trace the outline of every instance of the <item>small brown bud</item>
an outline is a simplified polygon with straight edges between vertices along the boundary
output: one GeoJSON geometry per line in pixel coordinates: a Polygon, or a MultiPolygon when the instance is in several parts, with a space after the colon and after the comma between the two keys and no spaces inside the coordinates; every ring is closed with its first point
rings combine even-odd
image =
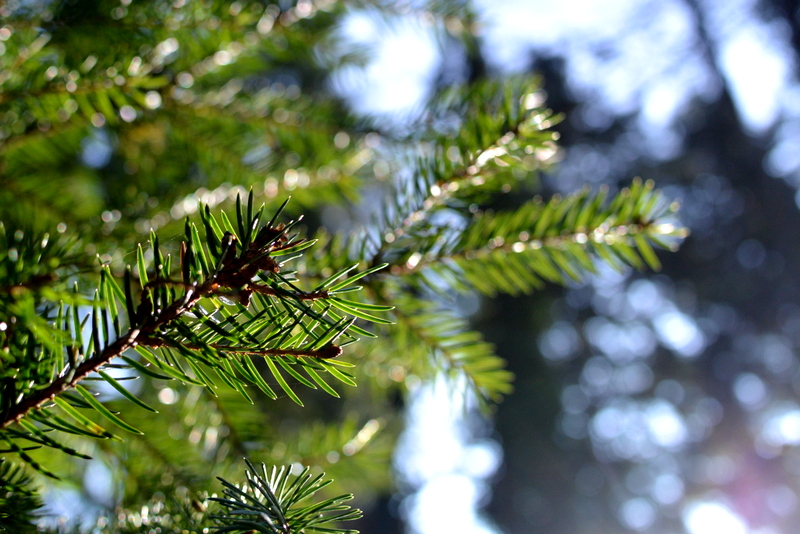
{"type": "Polygon", "coordinates": [[[237,299],[240,304],[246,307],[249,306],[252,294],[252,290],[247,289],[243,289],[238,292],[237,299]]]}
{"type": "Polygon", "coordinates": [[[237,240],[236,236],[229,232],[226,231],[222,239],[221,246],[223,253],[222,263],[223,267],[227,267],[231,265],[236,256],[236,248],[235,244],[237,240]]]}
{"type": "Polygon", "coordinates": [[[321,349],[316,352],[316,357],[323,359],[330,359],[335,358],[339,356],[343,353],[343,349],[337,345],[329,345],[321,349]]]}

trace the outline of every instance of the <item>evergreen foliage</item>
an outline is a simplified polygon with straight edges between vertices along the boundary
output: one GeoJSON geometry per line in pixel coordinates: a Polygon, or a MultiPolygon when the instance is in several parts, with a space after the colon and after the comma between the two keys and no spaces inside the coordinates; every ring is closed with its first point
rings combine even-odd
{"type": "MultiPolygon", "coordinates": [[[[158,523],[164,532],[200,531],[213,525],[221,532],[346,532],[337,523],[359,516],[329,489],[385,490],[392,435],[397,431],[395,394],[444,371],[469,388],[487,409],[511,391],[512,377],[492,348],[457,310],[454,294],[516,294],[585,277],[601,261],[614,267],[659,268],[653,246],[672,247],[682,231],[670,222],[675,207],[648,183],[637,181],[611,198],[605,189],[492,209],[510,190],[537,190],[537,173],[558,158],[554,122],[535,79],[472,83],[436,94],[408,135],[376,132],[380,122],[355,118],[324,88],[331,71],[360,59],[335,39],[338,22],[359,5],[333,1],[265,2],[167,1],[118,3],[103,0],[32,7],[17,2],[4,4],[0,67],[0,437],[4,443],[0,468],[0,532],[24,532],[39,502],[36,491],[43,477],[73,479],[87,458],[99,458],[126,481],[114,501],[133,510],[97,527],[104,532],[142,532],[158,523]],[[364,189],[378,185],[385,199],[362,227],[330,232],[320,222],[320,212],[331,205],[350,210],[364,189]],[[243,457],[272,464],[301,464],[333,473],[333,485],[306,469],[294,477],[288,467],[257,471],[250,463],[245,485],[234,485],[243,457]],[[311,390],[339,398],[334,407],[311,390]],[[295,429],[282,421],[308,421],[295,429]]],[[[428,14],[441,32],[455,32],[445,18],[465,21],[456,37],[470,47],[470,12],[464,7],[431,4],[428,14]]]]}
{"type": "Polygon", "coordinates": [[[33,523],[36,514],[36,510],[40,508],[42,503],[31,487],[33,482],[25,472],[22,466],[13,464],[4,460],[0,465],[0,529],[5,532],[13,532],[21,534],[33,533],[37,531],[33,523]]]}

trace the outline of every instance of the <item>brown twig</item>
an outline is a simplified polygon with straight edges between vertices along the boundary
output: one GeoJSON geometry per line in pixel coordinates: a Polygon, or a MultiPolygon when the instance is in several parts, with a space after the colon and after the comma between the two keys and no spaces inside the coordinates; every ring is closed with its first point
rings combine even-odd
{"type": "Polygon", "coordinates": [[[59,394],[75,385],[91,373],[97,371],[100,367],[130,348],[136,346],[139,336],[147,337],[163,325],[175,319],[193,307],[201,298],[209,293],[212,282],[209,280],[200,285],[192,294],[190,290],[160,313],[156,319],[141,326],[132,326],[127,332],[94,356],[86,360],[68,373],[63,375],[46,387],[35,392],[10,408],[3,416],[3,420],[0,424],[0,429],[5,428],[11,424],[17,422],[30,411],[53,399],[59,394]]]}
{"type": "MultiPolygon", "coordinates": [[[[328,291],[324,290],[317,290],[310,292],[302,292],[298,293],[294,292],[288,294],[289,295],[298,300],[316,300],[330,298],[328,291]]],[[[253,292],[265,295],[274,296],[278,296],[287,295],[287,293],[279,291],[268,285],[251,283],[247,285],[247,289],[253,292]]]]}
{"type": "MultiPolygon", "coordinates": [[[[337,345],[331,344],[319,349],[311,349],[313,348],[302,349],[258,348],[238,347],[213,343],[206,346],[222,352],[233,353],[268,356],[266,355],[284,355],[298,357],[308,357],[318,359],[330,359],[335,358],[342,354],[343,349],[337,345]]],[[[156,348],[164,346],[177,346],[177,342],[156,337],[144,336],[140,336],[136,339],[138,344],[156,348]]],[[[205,347],[183,343],[180,343],[180,346],[187,349],[197,351],[203,350],[205,347]]]]}
{"type": "MultiPolygon", "coordinates": [[[[415,223],[424,219],[428,213],[448,200],[462,182],[480,177],[483,165],[478,164],[480,158],[491,150],[504,145],[517,136],[525,119],[521,118],[517,123],[511,126],[503,135],[499,137],[490,145],[472,154],[468,161],[464,161],[461,166],[453,170],[450,176],[438,179],[423,202],[421,207],[406,215],[400,227],[395,229],[394,234],[398,237],[408,233],[415,223]]],[[[370,268],[383,263],[385,254],[391,242],[382,237],[380,247],[369,263],[370,268]]],[[[394,275],[394,266],[389,267],[394,275]]]]}

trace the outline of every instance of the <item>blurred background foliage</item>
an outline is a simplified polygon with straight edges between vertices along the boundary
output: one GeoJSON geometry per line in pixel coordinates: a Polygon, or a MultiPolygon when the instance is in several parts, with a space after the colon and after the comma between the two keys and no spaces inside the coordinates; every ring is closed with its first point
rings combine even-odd
{"type": "MultiPolygon", "coordinates": [[[[391,224],[375,216],[391,177],[402,176],[424,132],[453,133],[459,124],[448,87],[520,73],[542,74],[548,107],[566,118],[555,126],[561,146],[545,162],[561,161],[542,178],[486,200],[481,209],[517,209],[536,195],[570,194],[585,184],[606,185],[613,195],[635,175],[652,180],[682,202],[681,220],[692,231],[679,253],[662,257],[663,275],[603,270],[586,281],[525,296],[462,294],[448,310],[414,309],[417,316],[472,323],[516,374],[515,387],[488,421],[406,370],[425,357],[414,352],[415,320],[397,325],[398,347],[388,338],[354,351],[361,386],[335,402],[320,392],[304,391],[304,409],[284,398],[254,410],[236,393],[143,381],[141,395],[158,403],[163,419],[127,409],[130,424],[155,430],[112,449],[102,441],[89,464],[50,455],[67,482],[44,494],[50,515],[80,509],[85,517],[154,496],[157,500],[207,489],[217,474],[237,479],[244,466],[219,460],[256,454],[258,462],[319,464],[367,512],[359,528],[367,532],[522,532],[789,533],[798,522],[800,424],[798,348],[800,341],[798,174],[800,3],[777,0],[624,0],[387,3],[289,2],[275,4],[166,2],[140,4],[82,1],[38,4],[6,2],[0,31],[2,160],[0,203],[20,219],[35,211],[42,226],[58,226],[110,245],[104,262],[132,263],[126,253],[152,227],[167,237],[179,235],[183,219],[202,203],[225,206],[250,185],[274,209],[291,193],[290,215],[306,214],[306,226],[330,248],[353,246],[334,237],[361,224],[391,224]]],[[[396,261],[413,271],[420,259],[399,244],[396,261]]],[[[524,169],[538,171],[542,161],[520,158],[524,169]]],[[[336,270],[335,256],[315,258],[336,270]]]]}
{"type": "Polygon", "coordinates": [[[494,423],[506,457],[487,509],[504,531],[704,533],[793,533],[798,521],[798,377],[798,216],[797,103],[800,5],[789,0],[575,2],[568,8],[542,2],[475,3],[487,22],[482,43],[490,73],[534,70],[544,76],[549,105],[568,117],[558,127],[565,158],[544,183],[551,191],[567,191],[584,182],[614,184],[632,174],[653,179],[682,202],[681,219],[692,232],[677,254],[664,257],[664,274],[620,277],[611,272],[561,294],[538,294],[534,299],[502,297],[484,305],[478,322],[517,375],[517,391],[501,405],[494,423]]]}

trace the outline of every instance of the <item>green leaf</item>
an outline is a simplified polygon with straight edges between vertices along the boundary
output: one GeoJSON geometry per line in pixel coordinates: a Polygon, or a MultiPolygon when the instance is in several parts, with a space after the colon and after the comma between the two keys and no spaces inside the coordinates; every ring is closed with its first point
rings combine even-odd
{"type": "Polygon", "coordinates": [[[245,365],[255,379],[254,381],[257,387],[273,400],[277,399],[277,395],[266,382],[256,367],[252,359],[246,355],[243,358],[245,365]]]}
{"type": "Polygon", "coordinates": [[[195,224],[191,223],[190,228],[192,239],[193,251],[197,258],[199,258],[203,276],[208,276],[211,271],[210,266],[211,264],[207,256],[206,251],[195,224]]]}
{"type": "Polygon", "coordinates": [[[83,415],[74,408],[66,401],[56,396],[52,401],[56,404],[66,413],[78,422],[87,427],[94,434],[106,436],[116,441],[123,441],[118,437],[110,434],[106,430],[83,415]]]}
{"type": "Polygon", "coordinates": [[[104,380],[128,400],[144,409],[154,413],[159,413],[157,410],[151,407],[139,399],[112,377],[100,369],[98,373],[104,380]]]}
{"type": "Polygon", "coordinates": [[[225,230],[238,238],[236,231],[232,225],[225,212],[221,210],[220,214],[220,218],[222,222],[223,226],[225,230]]]}
{"type": "Polygon", "coordinates": [[[92,459],[92,457],[81,453],[74,449],[60,443],[46,435],[38,428],[24,418],[18,422],[23,427],[38,438],[39,442],[51,448],[55,448],[73,456],[84,459],[92,459]]]}
{"type": "Polygon", "coordinates": [[[276,257],[283,256],[291,254],[294,254],[307,249],[313,246],[317,242],[316,238],[315,240],[303,241],[295,245],[284,248],[271,252],[269,256],[276,257]]]}
{"type": "Polygon", "coordinates": [[[656,271],[661,270],[661,265],[659,260],[653,249],[644,235],[638,233],[633,235],[640,253],[647,263],[649,267],[656,271]]]}
{"type": "Polygon", "coordinates": [[[393,324],[392,321],[371,315],[356,309],[345,304],[345,302],[337,298],[333,297],[327,300],[335,307],[349,314],[364,320],[379,324],[384,324],[386,325],[393,324]]]}
{"type": "Polygon", "coordinates": [[[364,310],[375,311],[388,311],[393,310],[395,306],[380,305],[376,304],[366,303],[354,301],[343,299],[339,297],[336,297],[332,299],[341,303],[351,308],[364,310]]]}
{"type": "Polygon", "coordinates": [[[143,435],[144,433],[125,422],[115,415],[101,403],[87,390],[79,384],[74,387],[82,397],[97,411],[107,419],[126,431],[136,434],[143,435]]]}
{"type": "Polygon", "coordinates": [[[390,264],[387,263],[383,263],[371,268],[352,276],[341,282],[332,286],[329,290],[329,292],[334,292],[345,287],[346,286],[368,275],[381,270],[385,268],[390,264]]]}
{"type": "Polygon", "coordinates": [[[317,290],[323,289],[334,283],[338,279],[349,272],[358,267],[358,264],[354,264],[354,265],[344,268],[322,282],[316,289],[317,290]]]}
{"type": "Polygon", "coordinates": [[[177,369],[173,366],[163,362],[155,355],[149,352],[147,349],[138,346],[134,348],[143,358],[172,378],[177,379],[182,382],[202,386],[206,385],[202,382],[192,378],[187,375],[181,370],[177,369]]]}
{"type": "Polygon", "coordinates": [[[136,256],[137,256],[137,264],[138,272],[141,288],[144,290],[148,283],[148,278],[143,248],[142,248],[141,244],[138,244],[136,256]]]}
{"type": "Polygon", "coordinates": [[[8,437],[7,433],[0,431],[0,436],[8,445],[10,449],[14,452],[24,461],[37,471],[48,477],[57,480],[61,479],[45,468],[31,457],[20,447],[8,437]]]}
{"type": "Polygon", "coordinates": [[[121,357],[129,366],[142,373],[153,378],[164,380],[172,380],[173,377],[154,372],[146,366],[142,364],[131,358],[129,358],[123,355],[121,357]]]}
{"type": "Polygon", "coordinates": [[[314,369],[308,366],[304,367],[304,369],[307,374],[325,391],[330,395],[339,398],[339,394],[328,384],[324,381],[314,369]]]}
{"type": "Polygon", "coordinates": [[[287,395],[298,405],[303,406],[302,402],[299,398],[289,386],[273,362],[271,358],[267,357],[264,359],[273,375],[278,383],[287,395]]]}
{"type": "Polygon", "coordinates": [[[299,382],[307,387],[312,389],[316,389],[316,385],[301,375],[295,370],[292,367],[292,365],[285,361],[283,357],[276,357],[273,361],[277,361],[279,365],[285,369],[289,374],[299,382]]]}
{"type": "Polygon", "coordinates": [[[358,386],[351,376],[340,371],[330,362],[326,360],[319,361],[325,369],[329,373],[340,381],[346,384],[355,387],[358,386]]]}

